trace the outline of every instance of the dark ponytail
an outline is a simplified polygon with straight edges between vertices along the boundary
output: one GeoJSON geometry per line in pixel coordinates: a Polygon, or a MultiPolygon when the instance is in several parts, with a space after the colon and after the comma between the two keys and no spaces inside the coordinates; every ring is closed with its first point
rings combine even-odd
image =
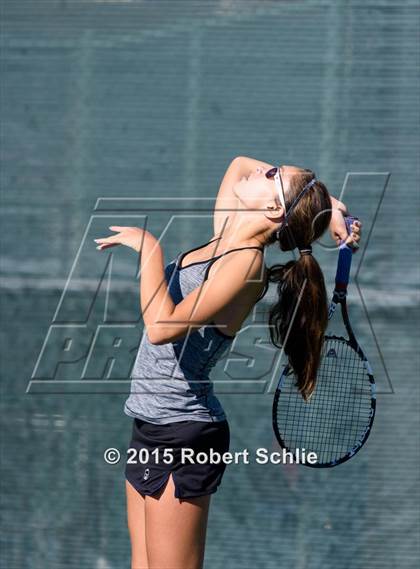
{"type": "MultiPolygon", "coordinates": [[[[324,335],[328,320],[328,308],[325,281],[319,264],[310,252],[310,244],[321,236],[328,226],[331,218],[331,201],[327,190],[323,183],[318,180],[301,199],[291,214],[287,227],[280,232],[279,240],[273,235],[270,243],[278,242],[283,251],[291,250],[296,247],[300,250],[307,250],[296,260],[290,261],[283,265],[277,264],[269,268],[268,273],[269,282],[278,282],[278,300],[270,309],[269,315],[270,335],[272,343],[278,347],[282,345],[297,378],[297,387],[306,401],[315,388],[317,370],[319,365],[324,335]]],[[[312,172],[304,171],[292,178],[286,202],[286,209],[303,187],[313,176],[312,172]]]]}

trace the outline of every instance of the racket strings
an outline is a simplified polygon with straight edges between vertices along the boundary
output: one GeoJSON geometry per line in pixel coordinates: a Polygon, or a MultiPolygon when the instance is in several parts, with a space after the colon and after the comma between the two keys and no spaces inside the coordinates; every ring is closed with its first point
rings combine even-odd
{"type": "Polygon", "coordinates": [[[306,403],[297,389],[295,376],[291,374],[285,378],[277,406],[277,422],[280,434],[287,448],[293,451],[304,448],[307,452],[311,451],[316,452],[319,463],[327,463],[337,460],[352,450],[363,436],[370,421],[371,413],[371,388],[364,362],[357,352],[343,339],[330,338],[325,341],[315,389],[310,400],[306,403]]]}

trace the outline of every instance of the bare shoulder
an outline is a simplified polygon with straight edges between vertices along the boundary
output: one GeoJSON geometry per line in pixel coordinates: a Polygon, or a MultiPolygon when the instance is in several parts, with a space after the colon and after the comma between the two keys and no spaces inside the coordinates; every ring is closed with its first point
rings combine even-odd
{"type": "Polygon", "coordinates": [[[240,329],[252,309],[261,297],[266,285],[267,268],[264,262],[264,255],[262,251],[257,249],[248,249],[232,252],[214,262],[211,268],[210,285],[214,296],[227,299],[220,304],[224,305],[213,315],[213,323],[217,325],[223,325],[223,331],[233,337],[240,329]]]}
{"type": "Polygon", "coordinates": [[[234,284],[239,287],[244,294],[253,296],[258,295],[265,283],[268,270],[264,262],[264,254],[262,250],[258,249],[246,249],[234,250],[213,262],[208,273],[208,279],[212,281],[225,282],[227,287],[234,284]]]}

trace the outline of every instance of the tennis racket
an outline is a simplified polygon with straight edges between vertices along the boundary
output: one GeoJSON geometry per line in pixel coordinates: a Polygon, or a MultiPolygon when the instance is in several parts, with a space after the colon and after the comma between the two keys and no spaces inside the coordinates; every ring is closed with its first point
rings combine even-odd
{"type": "MultiPolygon", "coordinates": [[[[335,282],[335,287],[329,309],[329,320],[333,317],[340,304],[342,320],[347,337],[332,335],[325,336],[315,389],[308,401],[304,400],[296,386],[296,379],[290,366],[286,365],[280,378],[274,397],[272,418],[275,435],[281,447],[291,452],[295,460],[310,452],[316,453],[316,462],[303,461],[299,463],[312,467],[332,467],[347,461],[359,451],[369,436],[375,415],[376,401],[375,383],[371,367],[353,332],[348,315],[346,300],[352,257],[354,249],[342,242],[340,246],[335,282]]],[[[345,220],[347,229],[350,234],[350,226],[356,218],[348,216],[345,220]]]]}

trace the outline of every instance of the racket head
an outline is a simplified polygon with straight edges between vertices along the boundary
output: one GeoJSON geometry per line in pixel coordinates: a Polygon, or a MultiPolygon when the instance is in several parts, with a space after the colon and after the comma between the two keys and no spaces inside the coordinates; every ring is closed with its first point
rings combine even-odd
{"type": "Polygon", "coordinates": [[[317,463],[299,462],[306,466],[317,468],[333,467],[345,462],[355,455],[365,443],[369,436],[374,418],[376,406],[376,392],[374,378],[368,361],[360,346],[353,341],[339,336],[330,335],[325,337],[315,389],[307,403],[296,388],[296,378],[288,364],[284,369],[274,396],[272,418],[274,431],[280,446],[290,452],[296,460],[296,449],[305,449],[306,457],[310,451],[317,454],[317,463]]]}

